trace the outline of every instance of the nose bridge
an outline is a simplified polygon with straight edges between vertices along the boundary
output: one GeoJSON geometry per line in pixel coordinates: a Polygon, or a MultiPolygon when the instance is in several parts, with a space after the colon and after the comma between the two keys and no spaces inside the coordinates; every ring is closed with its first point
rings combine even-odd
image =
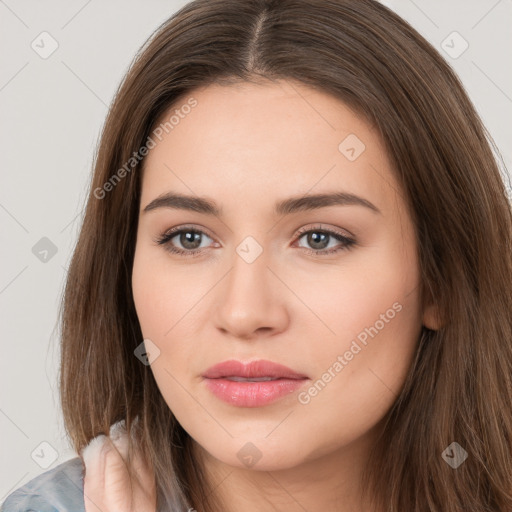
{"type": "Polygon", "coordinates": [[[216,308],[216,321],[218,327],[240,337],[247,337],[259,328],[281,328],[286,316],[282,306],[277,299],[275,278],[268,268],[269,263],[267,251],[253,239],[246,239],[237,247],[232,259],[232,265],[223,285],[220,290],[216,308]]]}
{"type": "Polygon", "coordinates": [[[233,307],[242,308],[251,305],[254,307],[256,303],[270,292],[268,288],[268,278],[270,273],[268,269],[268,255],[261,245],[256,246],[256,242],[254,240],[245,240],[237,247],[232,260],[232,267],[227,280],[225,295],[226,302],[231,302],[233,307]]]}

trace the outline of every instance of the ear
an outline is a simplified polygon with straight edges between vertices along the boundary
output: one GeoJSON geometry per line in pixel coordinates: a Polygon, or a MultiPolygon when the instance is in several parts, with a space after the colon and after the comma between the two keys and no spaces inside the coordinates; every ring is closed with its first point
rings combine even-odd
{"type": "Polygon", "coordinates": [[[439,309],[436,304],[430,304],[425,307],[423,314],[422,324],[427,328],[431,330],[439,330],[444,324],[439,309]]]}

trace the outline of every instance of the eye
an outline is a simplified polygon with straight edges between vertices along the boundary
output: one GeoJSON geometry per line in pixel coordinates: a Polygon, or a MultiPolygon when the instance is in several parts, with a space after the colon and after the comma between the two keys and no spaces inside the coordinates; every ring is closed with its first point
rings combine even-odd
{"type": "Polygon", "coordinates": [[[204,237],[212,239],[201,230],[187,227],[179,227],[166,232],[158,238],[155,242],[160,245],[163,245],[168,252],[185,256],[195,256],[200,255],[205,247],[201,247],[202,242],[204,237]],[[183,248],[176,247],[174,243],[179,243],[183,248]],[[172,242],[173,238],[177,241],[172,242]]]}
{"type": "Polygon", "coordinates": [[[353,247],[356,243],[354,239],[332,230],[323,228],[321,225],[313,228],[303,228],[299,230],[298,237],[299,242],[303,237],[306,241],[313,249],[309,249],[299,245],[299,247],[303,248],[309,253],[314,255],[333,254],[343,250],[347,250],[353,247]],[[338,241],[338,248],[329,248],[330,243],[338,241]]]}
{"type": "MultiPolygon", "coordinates": [[[[212,240],[204,231],[191,227],[182,226],[172,229],[164,233],[154,241],[159,245],[162,245],[168,252],[182,256],[197,256],[203,253],[207,246],[202,244],[205,238],[212,240]],[[180,244],[181,248],[176,246],[175,244],[180,244]]],[[[340,233],[332,230],[324,228],[320,225],[309,229],[303,228],[298,233],[298,240],[305,239],[312,249],[299,245],[300,248],[313,255],[333,254],[343,250],[348,250],[356,244],[355,240],[340,233]],[[330,248],[331,242],[338,242],[338,247],[330,248]]]]}

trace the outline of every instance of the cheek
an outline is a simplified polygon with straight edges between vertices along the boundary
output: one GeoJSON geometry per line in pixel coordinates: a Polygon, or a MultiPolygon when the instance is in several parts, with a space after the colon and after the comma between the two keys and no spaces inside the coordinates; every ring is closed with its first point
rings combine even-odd
{"type": "Polygon", "coordinates": [[[135,307],[144,338],[153,338],[160,330],[157,322],[161,315],[154,315],[154,304],[162,300],[162,291],[163,291],[153,267],[147,263],[144,250],[137,247],[135,254],[132,275],[132,289],[135,307]]]}
{"type": "Polygon", "coordinates": [[[303,299],[309,311],[303,308],[304,314],[296,316],[303,332],[317,332],[316,338],[322,338],[322,353],[317,353],[313,360],[327,362],[322,354],[326,355],[326,346],[331,354],[350,349],[351,340],[357,339],[363,343],[372,339],[378,340],[382,351],[388,347],[392,350],[396,346],[415,338],[420,322],[418,298],[418,272],[416,260],[412,255],[394,247],[392,243],[387,242],[350,256],[338,264],[321,268],[308,276],[305,270],[298,274],[293,270],[283,269],[284,276],[283,281],[293,284],[294,292],[303,299]]]}
{"type": "Polygon", "coordinates": [[[205,321],[209,318],[208,309],[208,291],[213,286],[211,274],[205,266],[197,265],[192,269],[189,264],[178,265],[172,264],[164,250],[157,251],[152,247],[141,246],[136,249],[132,275],[132,286],[134,301],[138,319],[144,339],[150,339],[160,349],[160,357],[150,366],[155,375],[166,376],[165,369],[178,377],[190,373],[199,372],[201,367],[198,361],[198,356],[204,348],[199,342],[204,336],[205,321]]]}
{"type": "Polygon", "coordinates": [[[335,279],[323,283],[322,294],[310,293],[310,305],[334,332],[323,337],[323,344],[315,344],[315,351],[309,354],[310,360],[316,362],[316,379],[303,396],[301,403],[311,412],[330,411],[332,425],[342,421],[346,428],[363,429],[372,427],[389,409],[399,395],[412,361],[421,330],[421,317],[419,309],[418,267],[414,254],[397,244],[387,243],[371,251],[349,268],[345,268],[335,279]]]}
{"type": "Polygon", "coordinates": [[[165,335],[185,312],[185,304],[189,303],[188,295],[194,295],[197,291],[194,284],[184,274],[184,270],[173,268],[169,265],[167,256],[163,250],[158,252],[149,247],[142,246],[136,248],[132,276],[132,286],[134,301],[140,325],[144,336],[149,338],[164,339],[165,335]]]}
{"type": "Polygon", "coordinates": [[[198,294],[197,286],[188,279],[180,269],[171,268],[165,254],[161,255],[145,247],[137,247],[135,255],[132,276],[132,286],[134,301],[138,319],[144,339],[150,339],[160,350],[159,356],[152,362],[150,368],[165,401],[172,411],[185,411],[191,406],[189,397],[180,383],[185,383],[185,377],[190,377],[189,372],[194,373],[195,359],[197,359],[197,349],[189,341],[195,335],[191,333],[193,315],[187,315],[196,299],[190,296],[198,294]]]}

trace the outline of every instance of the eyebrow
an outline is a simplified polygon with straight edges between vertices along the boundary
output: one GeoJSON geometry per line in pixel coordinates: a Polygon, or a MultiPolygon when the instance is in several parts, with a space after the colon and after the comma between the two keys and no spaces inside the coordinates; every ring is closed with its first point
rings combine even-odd
{"type": "MultiPolygon", "coordinates": [[[[309,211],[331,206],[351,206],[355,205],[362,206],[370,210],[376,214],[383,214],[374,204],[367,200],[351,193],[345,192],[335,192],[333,193],[326,193],[293,197],[277,202],[274,208],[274,213],[281,216],[289,215],[301,211],[309,211]]],[[[153,200],[144,208],[143,213],[154,210],[158,208],[167,208],[185,210],[191,211],[213,216],[222,217],[222,208],[217,205],[213,200],[203,197],[191,196],[175,193],[168,192],[159,196],[153,200]]]]}

